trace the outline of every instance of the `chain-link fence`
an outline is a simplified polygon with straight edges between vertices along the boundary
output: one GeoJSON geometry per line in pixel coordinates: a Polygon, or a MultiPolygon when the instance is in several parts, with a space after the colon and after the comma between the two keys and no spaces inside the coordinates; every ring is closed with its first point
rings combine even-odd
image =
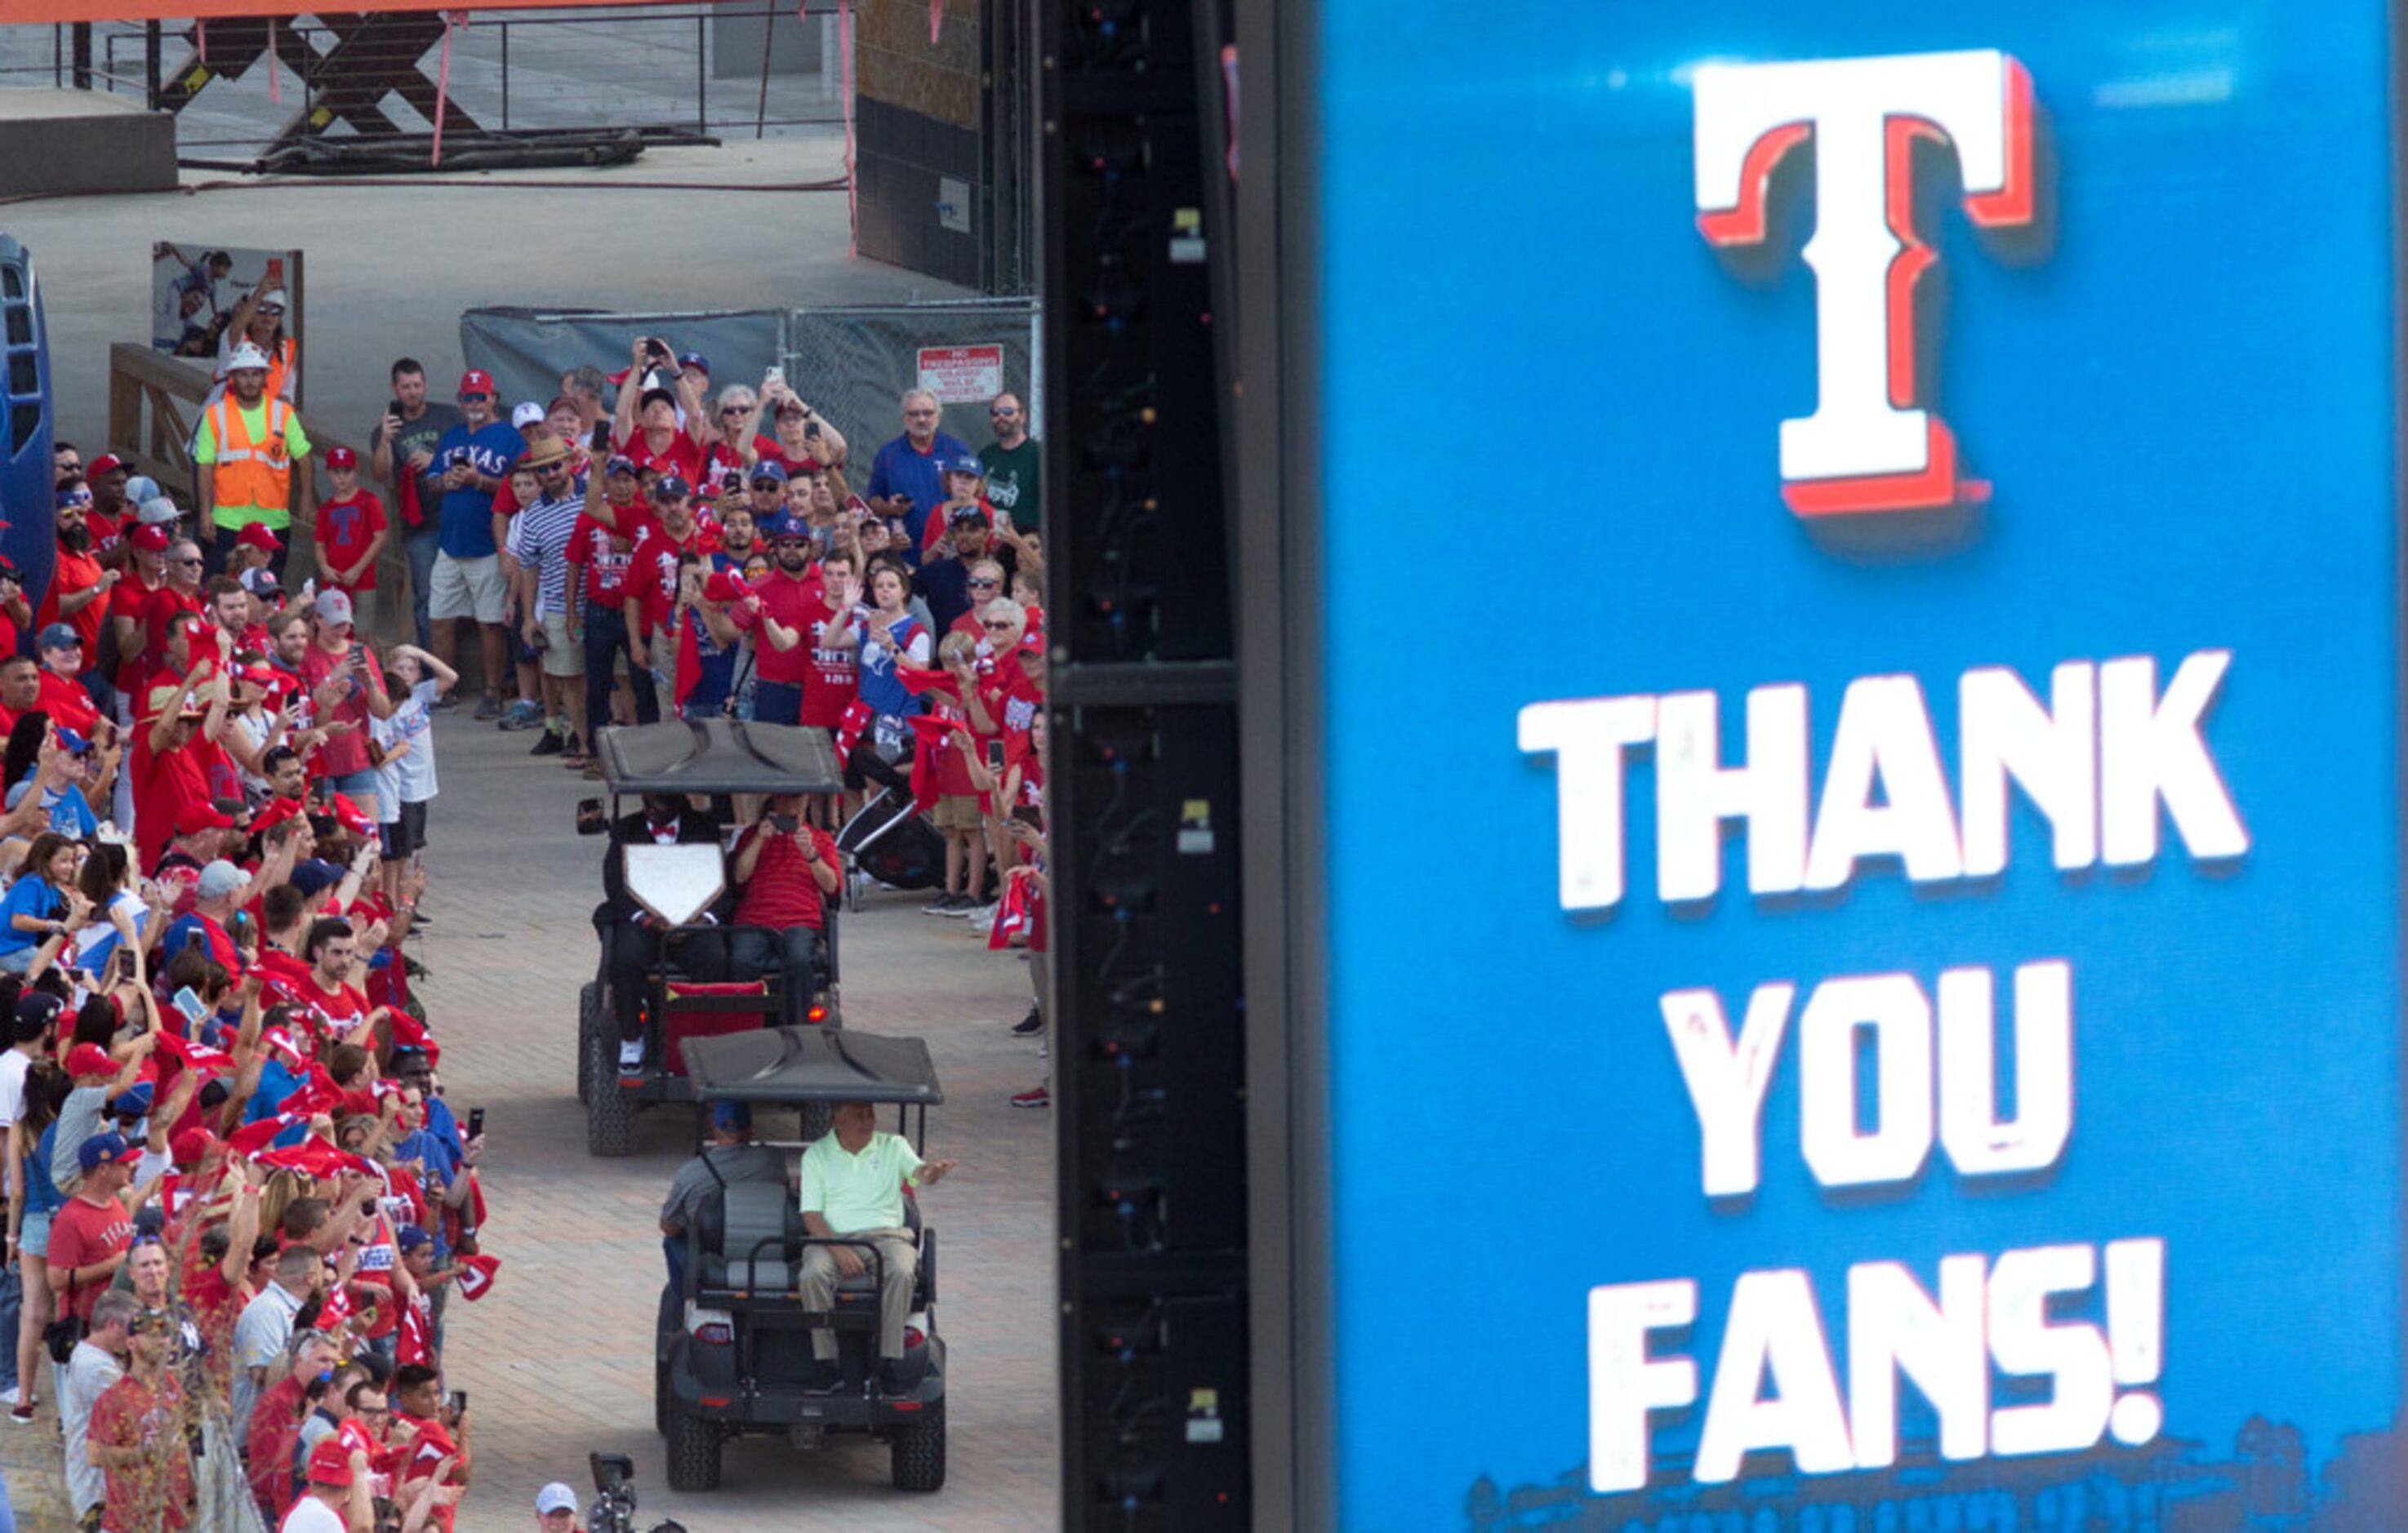
{"type": "Polygon", "coordinates": [[[177,111],[179,154],[228,158],[256,153],[286,135],[337,139],[382,131],[430,132],[436,83],[442,77],[447,135],[471,127],[523,132],[659,126],[727,137],[781,136],[842,122],[842,68],[833,0],[806,13],[758,0],[725,3],[479,12],[451,33],[448,69],[444,67],[445,21],[439,13],[364,13],[328,21],[231,19],[207,27],[100,21],[84,26],[0,26],[0,86],[85,86],[177,111]]]}
{"type": "Polygon", "coordinates": [[[894,306],[803,308],[792,314],[784,372],[793,389],[849,434],[858,483],[866,483],[869,457],[879,444],[901,432],[900,395],[908,389],[927,385],[937,393],[943,407],[942,429],[974,449],[993,439],[986,405],[996,393],[1010,392],[1021,396],[1030,421],[1042,420],[1040,311],[1034,298],[993,298],[894,306]]]}

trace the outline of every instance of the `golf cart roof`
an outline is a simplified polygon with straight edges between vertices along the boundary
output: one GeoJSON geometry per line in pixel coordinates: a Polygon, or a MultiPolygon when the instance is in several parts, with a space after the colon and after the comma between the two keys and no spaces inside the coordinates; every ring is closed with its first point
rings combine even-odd
{"type": "Polygon", "coordinates": [[[854,1101],[927,1105],[944,1100],[927,1047],[922,1039],[874,1036],[853,1030],[800,1026],[685,1039],[682,1045],[689,1088],[695,1101],[734,1100],[767,1105],[854,1101]]]}
{"type": "Polygon", "coordinates": [[[806,793],[834,793],[841,790],[841,774],[825,731],[712,717],[702,720],[609,728],[601,732],[599,755],[609,790],[614,795],[657,793],[693,795],[806,793]]]}

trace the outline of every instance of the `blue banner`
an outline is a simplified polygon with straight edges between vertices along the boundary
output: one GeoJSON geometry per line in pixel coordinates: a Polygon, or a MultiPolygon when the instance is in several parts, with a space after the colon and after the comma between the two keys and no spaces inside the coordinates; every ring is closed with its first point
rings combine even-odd
{"type": "Polygon", "coordinates": [[[1345,1528],[1581,1526],[1687,1533],[2408,1527],[2402,1442],[2400,688],[2389,46],[2384,7],[2201,0],[2113,6],[1544,5],[1473,14],[1419,0],[1321,0],[1320,202],[1336,1484],[1345,1528]]]}

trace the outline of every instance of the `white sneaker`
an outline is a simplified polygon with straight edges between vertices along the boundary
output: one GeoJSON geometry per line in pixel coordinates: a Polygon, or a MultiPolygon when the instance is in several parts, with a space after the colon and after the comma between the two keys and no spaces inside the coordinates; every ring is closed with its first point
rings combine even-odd
{"type": "Polygon", "coordinates": [[[644,1062],[645,1051],[642,1039],[629,1041],[623,1041],[620,1049],[619,1062],[622,1072],[640,1071],[644,1062]]]}
{"type": "Polygon", "coordinates": [[[4,1392],[0,1392],[0,1403],[12,1407],[19,1403],[22,1392],[22,1386],[13,1386],[4,1392]]]}

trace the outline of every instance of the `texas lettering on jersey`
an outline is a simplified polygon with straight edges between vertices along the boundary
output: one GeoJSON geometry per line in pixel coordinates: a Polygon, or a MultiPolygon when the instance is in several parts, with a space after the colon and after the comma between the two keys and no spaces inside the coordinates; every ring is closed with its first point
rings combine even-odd
{"type": "Polygon", "coordinates": [[[1802,252],[1815,278],[1817,406],[1813,414],[1779,423],[1779,468],[1784,501],[1801,517],[1943,508],[1979,494],[1959,480],[1957,442],[1918,380],[1935,371],[1919,365],[1914,307],[1918,281],[1939,258],[1917,234],[1914,158],[1919,138],[1954,146],[1965,215],[1981,231],[2018,230],[2035,222],[2032,85],[2022,64],[1999,50],[1966,50],[1855,59],[1699,66],[1694,76],[1695,196],[1699,231],[1717,250],[1735,251],[1767,240],[1770,185],[1782,160],[1800,145],[1812,145],[1814,229],[1802,252]]]}

